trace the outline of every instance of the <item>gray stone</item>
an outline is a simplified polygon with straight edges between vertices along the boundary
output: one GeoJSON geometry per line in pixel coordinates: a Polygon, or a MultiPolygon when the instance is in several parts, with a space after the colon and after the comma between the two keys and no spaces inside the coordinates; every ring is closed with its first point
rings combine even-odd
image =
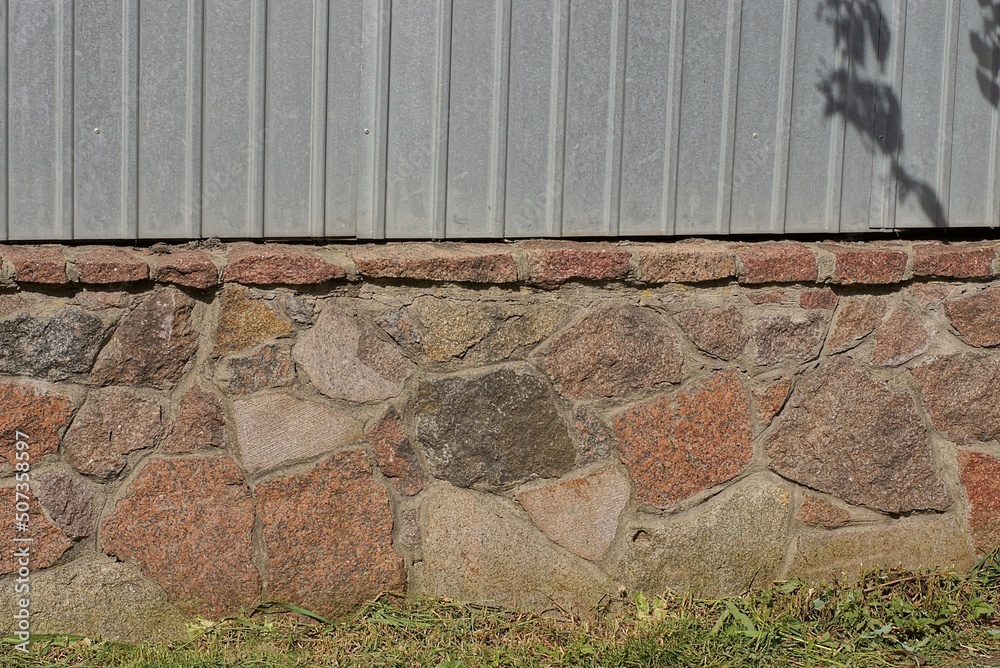
{"type": "Polygon", "coordinates": [[[575,453],[566,425],[556,411],[553,392],[546,382],[526,367],[514,368],[508,367],[475,376],[450,377],[424,383],[420,386],[415,412],[418,439],[424,443],[432,474],[458,486],[497,489],[521,482],[532,476],[557,477],[573,468],[575,453]]]}
{"type": "Polygon", "coordinates": [[[912,399],[906,394],[892,392],[886,384],[865,369],[856,367],[847,359],[839,359],[823,364],[812,373],[801,378],[781,415],[776,420],[765,444],[773,469],[785,477],[817,490],[837,496],[849,502],[892,513],[948,508],[951,502],[942,482],[933,469],[926,431],[912,399]]]}
{"type": "Polygon", "coordinates": [[[762,317],[757,322],[754,328],[753,338],[756,344],[756,362],[761,365],[768,365],[777,363],[787,359],[798,362],[808,361],[818,355],[824,339],[826,324],[822,312],[804,312],[793,315],[783,315],[762,317]]]}
{"type": "Polygon", "coordinates": [[[930,359],[916,368],[913,373],[922,390],[922,401],[931,417],[933,424],[950,439],[959,444],[966,444],[978,441],[988,442],[1000,439],[1000,378],[1000,358],[986,354],[959,354],[930,359]]]}
{"type": "Polygon", "coordinates": [[[769,584],[777,577],[786,553],[788,540],[787,527],[790,504],[789,490],[764,476],[754,476],[685,515],[669,520],[637,520],[629,529],[629,539],[619,555],[621,572],[629,588],[660,594],[669,589],[709,596],[736,595],[750,587],[760,588],[769,584]]]}
{"type": "Polygon", "coordinates": [[[678,314],[677,319],[684,331],[699,348],[723,360],[730,360],[740,355],[746,346],[748,335],[744,328],[743,317],[734,306],[698,309],[690,309],[678,314]]]}
{"type": "Polygon", "coordinates": [[[93,531],[95,522],[94,505],[94,490],[90,483],[64,470],[38,474],[35,478],[38,484],[36,493],[42,505],[59,528],[71,538],[78,538],[90,535],[93,531]]]}
{"type": "Polygon", "coordinates": [[[589,613],[611,588],[606,576],[592,564],[558,547],[496,499],[446,486],[441,486],[431,492],[423,507],[424,527],[422,542],[423,566],[411,588],[411,592],[421,595],[487,602],[537,611],[550,610],[557,607],[576,613],[589,613]]]}
{"type": "Polygon", "coordinates": [[[405,381],[413,371],[413,364],[406,359],[394,344],[381,340],[373,327],[361,320],[349,315],[333,303],[326,305],[315,326],[301,336],[293,348],[293,357],[320,392],[330,397],[355,402],[367,402],[378,401],[399,395],[405,381]]]}
{"type": "Polygon", "coordinates": [[[68,378],[72,373],[86,373],[91,369],[104,338],[106,327],[98,317],[78,308],[62,308],[48,318],[36,318],[22,312],[0,322],[0,373],[32,376],[57,380],[68,378]]]}
{"type": "MultiPolygon", "coordinates": [[[[175,608],[169,604],[163,591],[142,575],[137,567],[102,557],[95,561],[77,562],[32,573],[30,598],[31,632],[41,634],[73,634],[100,640],[129,643],[160,642],[186,639],[185,625],[188,620],[175,608]]],[[[15,631],[13,622],[18,596],[5,595],[0,598],[0,635],[15,631]]],[[[12,577],[0,582],[5,593],[13,591],[12,577]]]]}

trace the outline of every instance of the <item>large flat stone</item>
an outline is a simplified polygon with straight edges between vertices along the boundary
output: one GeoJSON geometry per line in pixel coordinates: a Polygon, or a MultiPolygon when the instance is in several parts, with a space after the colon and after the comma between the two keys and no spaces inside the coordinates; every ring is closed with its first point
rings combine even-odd
{"type": "Polygon", "coordinates": [[[15,451],[13,445],[18,440],[17,432],[28,436],[30,462],[38,464],[42,457],[57,451],[62,433],[67,426],[73,413],[73,406],[69,397],[48,390],[44,387],[22,382],[0,383],[0,438],[5,447],[0,448],[0,456],[12,467],[15,462],[15,451]]]}
{"type": "Polygon", "coordinates": [[[474,376],[457,376],[426,382],[420,385],[415,409],[417,437],[424,444],[431,474],[461,487],[503,488],[533,477],[558,477],[573,468],[575,452],[565,423],[556,411],[554,394],[546,382],[527,367],[507,367],[474,376]]]}
{"type": "Polygon", "coordinates": [[[959,451],[958,458],[961,480],[968,512],[968,524],[976,550],[982,554],[987,554],[1000,546],[1000,460],[990,455],[971,451],[959,451]]]}
{"type": "Polygon", "coordinates": [[[876,344],[872,360],[873,364],[883,366],[897,366],[914,358],[926,351],[932,339],[932,330],[924,323],[917,311],[905,303],[894,310],[875,335],[876,344]]]}
{"type": "Polygon", "coordinates": [[[783,476],[807,486],[839,497],[847,501],[892,513],[900,513],[918,510],[944,510],[952,503],[933,466],[926,430],[911,398],[906,394],[892,392],[884,381],[843,358],[821,364],[813,373],[801,377],[781,416],[777,418],[765,443],[772,468],[783,476]]]}
{"type": "Polygon", "coordinates": [[[12,486],[0,488],[0,507],[4,508],[8,518],[3,523],[6,535],[4,548],[0,553],[0,575],[19,573],[23,566],[20,562],[21,557],[14,552],[26,544],[30,550],[28,567],[31,572],[53,565],[71,547],[72,542],[61,529],[49,521],[42,512],[42,508],[36,498],[29,497],[26,522],[22,522],[21,512],[17,512],[15,504],[25,499],[16,495],[19,490],[12,486]],[[17,538],[31,538],[30,542],[13,542],[17,538]]]}
{"type": "Polygon", "coordinates": [[[973,294],[956,298],[945,302],[945,313],[962,338],[972,345],[979,347],[992,347],[1000,345],[1000,287],[991,287],[973,294]]]}
{"type": "Polygon", "coordinates": [[[65,307],[46,317],[34,317],[22,311],[5,320],[0,320],[0,373],[32,376],[57,380],[68,378],[72,374],[85,373],[91,370],[105,336],[106,326],[98,317],[78,308],[65,307]]]}
{"type": "Polygon", "coordinates": [[[886,301],[882,297],[873,296],[846,297],[840,304],[828,343],[828,347],[832,353],[842,352],[856,345],[876,329],[884,316],[887,309],[886,301]]]}
{"type": "Polygon", "coordinates": [[[267,301],[260,299],[252,299],[246,287],[228,284],[221,292],[219,318],[214,337],[214,354],[219,355],[234,352],[289,334],[292,327],[290,320],[277,312],[267,301]]]}
{"type": "Polygon", "coordinates": [[[635,520],[629,528],[629,540],[618,555],[619,569],[627,587],[661,594],[667,589],[710,596],[739,594],[749,587],[761,588],[770,584],[778,575],[785,557],[789,537],[787,526],[790,509],[790,495],[788,489],[765,476],[754,476],[727,490],[706,504],[674,519],[666,520],[635,520]]]}
{"type": "Polygon", "coordinates": [[[392,548],[393,521],[387,493],[373,478],[371,463],[363,450],[338,452],[309,472],[276,479],[256,485],[258,512],[268,556],[268,593],[271,598],[298,605],[325,615],[342,614],[385,591],[400,591],[406,578],[403,560],[392,548]]]}
{"type": "Polygon", "coordinates": [[[211,448],[220,448],[224,446],[225,426],[225,416],[221,400],[216,394],[206,391],[196,385],[188,389],[181,399],[176,418],[170,428],[164,447],[166,452],[181,453],[211,448]]]}
{"type": "Polygon", "coordinates": [[[700,349],[724,360],[731,360],[743,353],[750,334],[745,330],[742,314],[733,306],[723,307],[689,309],[677,315],[677,319],[684,331],[700,349]]]}
{"type": "Polygon", "coordinates": [[[1000,439],[1000,393],[996,392],[1000,384],[1000,358],[986,354],[958,354],[930,359],[919,366],[912,372],[921,388],[921,397],[935,427],[956,443],[965,444],[977,441],[989,442],[1000,439]]]}
{"type": "Polygon", "coordinates": [[[546,368],[561,393],[570,398],[594,398],[623,396],[664,383],[679,383],[682,378],[683,359],[677,339],[664,318],[647,309],[625,305],[612,305],[595,308],[569,329],[555,337],[551,343],[545,359],[546,368]]]}
{"type": "Polygon", "coordinates": [[[154,460],[144,466],[102,525],[102,549],[108,554],[138,565],[143,574],[155,581],[167,594],[171,602],[189,614],[216,617],[234,613],[257,602],[260,594],[260,578],[252,562],[252,531],[254,523],[254,508],[250,490],[235,462],[227,457],[154,460]]]}
{"type": "Polygon", "coordinates": [[[497,499],[443,485],[433,490],[423,506],[422,568],[411,589],[414,594],[470,601],[479,601],[539,611],[557,608],[584,614],[590,612],[611,588],[608,578],[593,565],[553,544],[528,522],[501,505],[497,499]]]}
{"type": "Polygon", "coordinates": [[[803,310],[797,313],[760,317],[754,325],[753,340],[756,346],[756,362],[761,365],[769,365],[788,360],[796,362],[804,362],[814,358],[818,355],[824,340],[826,329],[826,320],[821,312],[803,310]]]}
{"type": "Polygon", "coordinates": [[[732,479],[745,470],[752,456],[752,425],[748,394],[741,382],[737,371],[731,370],[712,375],[692,388],[679,393],[672,399],[663,397],[627,410],[615,419],[613,427],[617,437],[619,454],[635,484],[636,498],[643,503],[665,509],[699,492],[732,479]]]}

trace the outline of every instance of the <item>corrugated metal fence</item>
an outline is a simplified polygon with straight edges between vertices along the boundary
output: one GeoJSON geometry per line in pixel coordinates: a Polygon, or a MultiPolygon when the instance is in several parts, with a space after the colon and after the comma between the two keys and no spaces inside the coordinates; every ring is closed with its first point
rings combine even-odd
{"type": "Polygon", "coordinates": [[[470,238],[852,232],[908,227],[998,225],[998,137],[1000,0],[146,0],[0,0],[0,87],[6,97],[0,122],[0,236],[9,239],[134,239],[220,237],[470,238]]]}

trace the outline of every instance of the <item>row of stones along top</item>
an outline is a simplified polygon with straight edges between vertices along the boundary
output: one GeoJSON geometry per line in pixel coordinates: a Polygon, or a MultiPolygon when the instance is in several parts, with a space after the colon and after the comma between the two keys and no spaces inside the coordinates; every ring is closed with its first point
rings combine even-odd
{"type": "Polygon", "coordinates": [[[341,280],[400,280],[492,284],[522,283],[550,289],[569,281],[618,281],[638,284],[695,283],[735,280],[743,284],[812,283],[887,285],[920,277],[988,278],[1000,275],[1000,242],[944,243],[863,242],[859,243],[804,243],[785,241],[752,243],[695,241],[668,243],[614,243],[533,240],[515,243],[404,243],[327,246],[239,243],[216,244],[196,242],[175,246],[158,244],[148,248],[0,245],[0,284],[117,284],[150,280],[204,290],[226,282],[254,285],[312,285],[341,280]]]}

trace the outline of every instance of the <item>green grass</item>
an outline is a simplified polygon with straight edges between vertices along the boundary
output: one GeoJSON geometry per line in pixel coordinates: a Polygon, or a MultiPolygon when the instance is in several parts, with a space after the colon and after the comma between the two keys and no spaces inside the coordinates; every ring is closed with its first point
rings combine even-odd
{"type": "Polygon", "coordinates": [[[331,622],[293,606],[274,604],[259,606],[244,617],[198,625],[187,642],[164,645],[126,645],[55,636],[36,637],[31,654],[15,652],[10,638],[0,643],[0,666],[212,667],[413,666],[457,667],[584,666],[616,667],[667,666],[1000,666],[1000,562],[994,554],[968,573],[873,571],[856,582],[809,588],[798,581],[779,583],[767,590],[727,599],[711,600],[671,595],[656,598],[635,594],[630,600],[617,602],[594,620],[550,619],[481,605],[383,595],[346,619],[331,622]]]}

